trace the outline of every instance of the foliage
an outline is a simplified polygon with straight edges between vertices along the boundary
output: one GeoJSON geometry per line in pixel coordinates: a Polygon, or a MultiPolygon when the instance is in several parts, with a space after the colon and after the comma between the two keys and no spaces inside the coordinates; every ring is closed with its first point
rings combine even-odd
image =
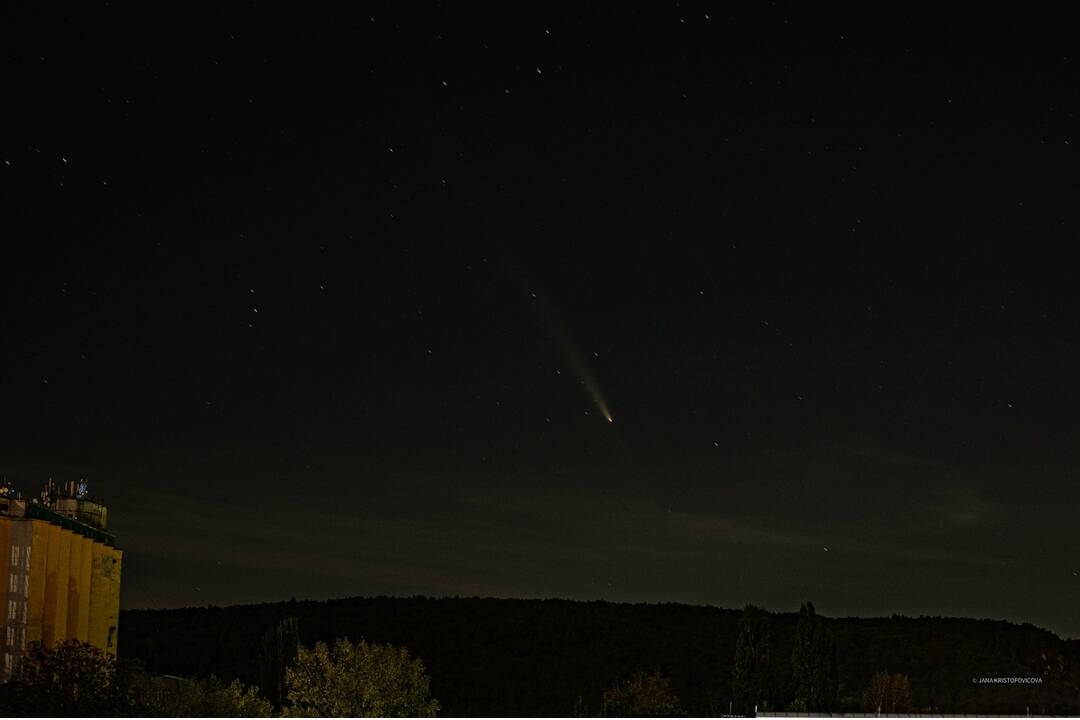
{"type": "Polygon", "coordinates": [[[631,678],[613,683],[611,687],[604,691],[602,698],[602,716],[607,717],[672,717],[679,714],[678,698],[670,685],[670,679],[657,671],[651,674],[637,672],[631,678]]]}
{"type": "Polygon", "coordinates": [[[288,710],[289,715],[332,717],[434,717],[439,709],[437,701],[428,699],[429,681],[420,658],[410,658],[407,649],[388,645],[370,644],[363,640],[355,645],[346,638],[338,638],[331,647],[320,641],[311,649],[299,647],[295,664],[286,670],[287,696],[291,704],[288,710]]]}
{"type": "Polygon", "coordinates": [[[121,716],[208,717],[270,717],[274,708],[254,690],[244,686],[238,680],[226,686],[214,677],[204,681],[155,676],[145,673],[132,663],[118,663],[114,657],[89,644],[71,640],[47,649],[35,642],[27,646],[12,678],[0,688],[0,716],[121,716]]]}
{"type": "Polygon", "coordinates": [[[159,676],[143,675],[138,682],[138,689],[148,715],[164,717],[270,717],[273,713],[273,707],[268,701],[259,695],[256,688],[244,685],[237,680],[227,685],[215,677],[204,680],[159,676]]]}
{"type": "MultiPolygon", "coordinates": [[[[204,677],[211,675],[258,683],[258,652],[262,635],[286,616],[297,616],[305,644],[346,636],[402,646],[423,660],[442,714],[454,716],[563,716],[572,712],[578,697],[594,715],[599,713],[602,694],[614,678],[628,677],[641,668],[664,668],[684,712],[695,717],[728,713],[738,624],[743,610],[669,603],[661,604],[465,598],[359,597],[326,601],[303,601],[224,607],[121,611],[119,645],[125,658],[136,658],[154,673],[204,677]]],[[[948,618],[875,617],[826,619],[836,637],[840,700],[836,710],[858,713],[871,672],[884,667],[910,676],[914,707],[944,713],[1002,714],[1080,715],[1080,640],[1064,640],[1041,628],[1000,621],[948,618]],[[1007,685],[972,684],[972,676],[1042,677],[1042,683],[1007,685]]],[[[774,709],[785,708],[792,698],[791,658],[798,617],[796,612],[770,613],[771,655],[775,673],[774,709]]]]}
{"type": "Polygon", "coordinates": [[[863,697],[863,708],[866,712],[875,713],[911,713],[913,708],[910,679],[906,675],[897,673],[891,674],[885,671],[873,674],[863,697]]]}
{"type": "Polygon", "coordinates": [[[762,609],[752,605],[747,605],[739,622],[732,677],[732,692],[734,708],[740,712],[748,713],[755,709],[768,710],[775,699],[773,695],[773,683],[774,671],[771,654],[771,630],[768,614],[762,609]]]}
{"type": "Polygon", "coordinates": [[[0,706],[4,714],[14,716],[66,716],[70,715],[125,716],[143,714],[132,686],[133,674],[119,667],[114,657],[87,643],[71,640],[47,649],[41,643],[31,642],[24,648],[21,660],[12,676],[4,686],[0,706]]]}
{"type": "Polygon", "coordinates": [[[821,618],[816,614],[812,603],[806,602],[800,608],[791,660],[794,689],[793,710],[799,712],[830,712],[836,707],[838,690],[837,655],[837,645],[834,637],[825,626],[821,618]]]}
{"type": "Polygon", "coordinates": [[[259,684],[263,694],[274,707],[282,707],[286,698],[285,681],[286,669],[295,661],[298,646],[300,645],[298,619],[294,616],[290,616],[268,629],[261,639],[259,657],[259,684]]]}

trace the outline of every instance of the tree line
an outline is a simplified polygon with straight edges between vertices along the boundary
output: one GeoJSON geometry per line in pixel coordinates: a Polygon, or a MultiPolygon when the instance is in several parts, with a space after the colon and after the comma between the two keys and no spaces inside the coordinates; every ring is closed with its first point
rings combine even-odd
{"type": "MultiPolygon", "coordinates": [[[[212,676],[205,680],[148,674],[138,663],[124,662],[87,643],[72,640],[47,648],[39,642],[30,643],[11,677],[0,688],[0,713],[6,716],[231,717],[436,717],[440,703],[430,696],[429,681],[421,659],[411,657],[407,649],[339,638],[331,645],[318,641],[311,649],[298,644],[297,619],[290,617],[264,634],[259,663],[263,674],[261,687],[248,686],[235,679],[227,684],[212,676]]],[[[665,676],[641,672],[605,690],[600,715],[607,717],[668,717],[681,715],[677,698],[665,676]]],[[[586,716],[580,703],[572,714],[586,716]]]]}
{"type": "MultiPolygon", "coordinates": [[[[226,684],[214,676],[203,679],[152,674],[137,661],[121,661],[85,643],[70,641],[49,649],[32,642],[10,680],[0,687],[0,711],[7,715],[64,715],[269,717],[435,717],[441,706],[430,694],[430,681],[422,661],[403,647],[338,638],[332,643],[319,641],[309,648],[301,644],[298,618],[289,615],[261,635],[257,657],[259,685],[247,686],[238,679],[226,684]]],[[[772,616],[761,608],[748,604],[738,621],[731,680],[732,699],[728,711],[748,715],[779,709],[798,712],[827,713],[841,711],[837,637],[808,602],[801,606],[790,644],[789,675],[780,672],[780,635],[774,635],[772,616]]],[[[676,717],[688,714],[668,676],[659,670],[641,670],[615,681],[601,693],[600,702],[592,707],[580,696],[568,714],[577,717],[676,717]]],[[[906,713],[914,710],[910,677],[881,670],[872,675],[862,695],[862,710],[872,713],[906,713]]]]}
{"type": "Polygon", "coordinates": [[[123,612],[119,650],[127,658],[140,660],[150,672],[193,677],[237,678],[278,708],[288,703],[283,671],[295,647],[333,646],[337,638],[365,638],[369,643],[404,648],[422,660],[441,713],[452,715],[628,715],[627,707],[654,707],[653,715],[714,715],[758,710],[828,709],[846,712],[898,712],[907,707],[941,712],[1076,713],[1080,708],[1079,646],[1033,626],[958,618],[824,618],[807,605],[798,613],[770,613],[753,607],[740,611],[688,605],[458,598],[379,598],[123,612]],[[975,676],[1038,676],[1039,685],[973,685],[975,676]]]}
{"type": "Polygon", "coordinates": [[[165,717],[435,717],[440,706],[429,694],[429,681],[421,660],[411,657],[406,649],[340,638],[332,645],[320,642],[313,647],[294,646],[281,674],[283,694],[278,705],[267,699],[259,689],[236,680],[226,684],[213,675],[205,680],[147,673],[138,663],[120,661],[90,644],[72,640],[46,649],[40,642],[30,643],[11,677],[0,688],[0,715],[15,717],[72,716],[165,717]]]}

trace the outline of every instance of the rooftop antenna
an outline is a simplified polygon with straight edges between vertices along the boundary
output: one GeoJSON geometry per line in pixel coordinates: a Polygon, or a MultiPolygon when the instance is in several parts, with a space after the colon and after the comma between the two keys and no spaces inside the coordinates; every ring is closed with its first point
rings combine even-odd
{"type": "Polygon", "coordinates": [[[44,504],[49,505],[55,496],[55,485],[52,477],[49,477],[44,489],[41,494],[41,499],[44,504]]]}

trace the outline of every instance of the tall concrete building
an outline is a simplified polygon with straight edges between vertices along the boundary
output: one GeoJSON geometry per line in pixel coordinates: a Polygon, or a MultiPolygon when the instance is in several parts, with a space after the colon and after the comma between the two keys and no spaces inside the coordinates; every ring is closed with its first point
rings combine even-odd
{"type": "Polygon", "coordinates": [[[70,639],[87,642],[111,654],[116,655],[122,554],[115,546],[115,539],[107,530],[107,510],[103,503],[88,498],[86,482],[70,482],[61,490],[50,480],[40,498],[26,499],[5,484],[0,484],[0,567],[0,607],[2,611],[2,661],[0,677],[9,677],[27,643],[37,641],[48,647],[70,639]]]}

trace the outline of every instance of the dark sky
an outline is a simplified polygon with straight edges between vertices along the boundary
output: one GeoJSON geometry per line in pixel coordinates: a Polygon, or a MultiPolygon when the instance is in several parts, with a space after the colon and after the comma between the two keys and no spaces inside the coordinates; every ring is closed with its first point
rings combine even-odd
{"type": "Polygon", "coordinates": [[[1079,637],[1080,300],[1071,253],[1078,225],[1076,43],[1051,31],[1062,19],[833,14],[814,9],[660,3],[505,9],[496,14],[391,5],[341,15],[254,5],[197,14],[80,3],[76,15],[22,5],[3,20],[2,251],[0,258],[0,471],[25,492],[84,475],[106,500],[125,559],[123,606],[142,607],[382,594],[477,595],[682,602],[792,610],[808,598],[826,615],[918,614],[1008,618],[1079,637]],[[592,395],[610,405],[610,424],[592,395]]]}

